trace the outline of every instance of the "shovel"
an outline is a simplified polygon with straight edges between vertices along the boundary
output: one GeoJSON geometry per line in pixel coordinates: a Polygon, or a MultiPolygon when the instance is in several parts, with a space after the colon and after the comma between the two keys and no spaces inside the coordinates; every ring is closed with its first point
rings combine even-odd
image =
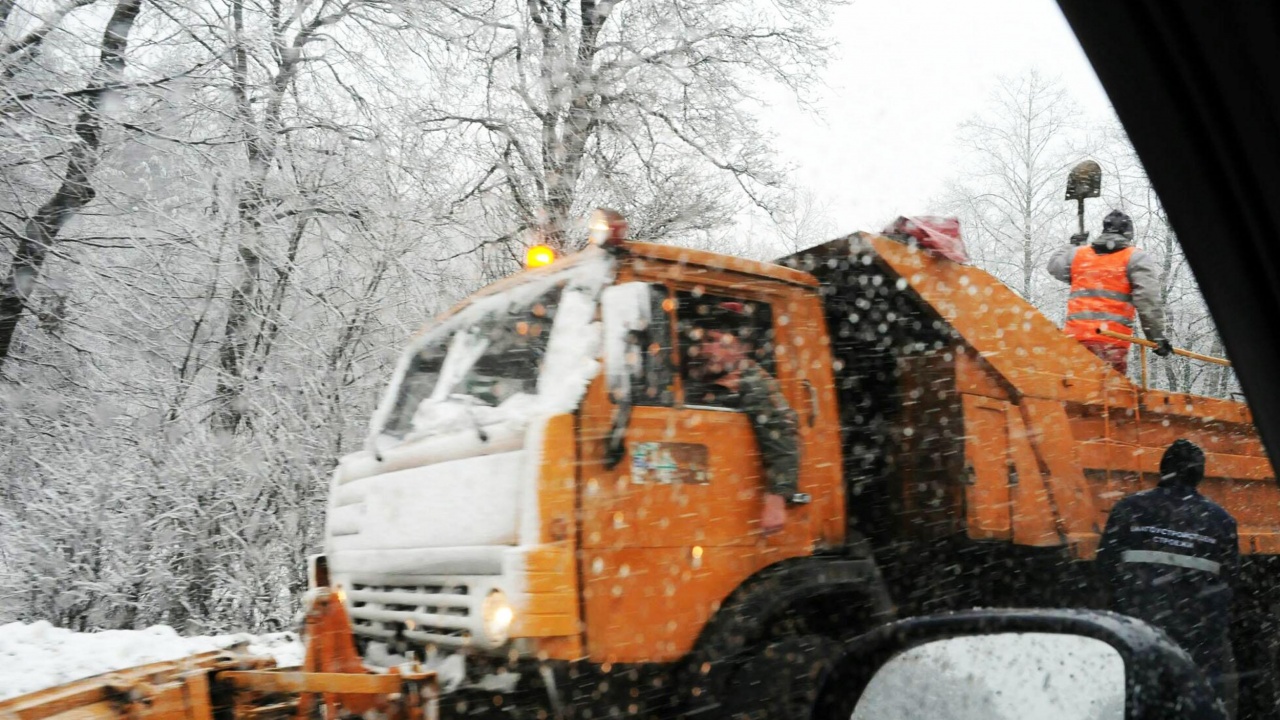
{"type": "Polygon", "coordinates": [[[1085,160],[1074,167],[1070,172],[1068,177],[1065,200],[1077,200],[1077,211],[1079,228],[1078,233],[1085,233],[1084,216],[1084,200],[1087,198],[1100,197],[1102,178],[1102,169],[1097,162],[1090,160],[1085,160]]]}

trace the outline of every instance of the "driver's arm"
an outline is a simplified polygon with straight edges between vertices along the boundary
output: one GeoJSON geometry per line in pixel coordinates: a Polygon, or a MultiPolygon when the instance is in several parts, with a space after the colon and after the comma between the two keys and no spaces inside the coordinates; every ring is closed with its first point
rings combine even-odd
{"type": "Polygon", "coordinates": [[[742,409],[749,417],[759,448],[764,468],[766,492],[790,499],[797,492],[800,455],[797,416],[786,401],[776,380],[756,364],[751,362],[742,372],[739,387],[742,409]]]}

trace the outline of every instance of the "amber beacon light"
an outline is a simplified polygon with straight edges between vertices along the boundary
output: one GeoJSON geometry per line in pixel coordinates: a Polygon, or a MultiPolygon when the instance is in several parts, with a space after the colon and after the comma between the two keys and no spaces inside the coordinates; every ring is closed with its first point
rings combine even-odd
{"type": "Polygon", "coordinates": [[[548,245],[538,244],[529,247],[526,252],[526,267],[531,268],[543,267],[552,264],[556,258],[555,250],[548,245]]]}

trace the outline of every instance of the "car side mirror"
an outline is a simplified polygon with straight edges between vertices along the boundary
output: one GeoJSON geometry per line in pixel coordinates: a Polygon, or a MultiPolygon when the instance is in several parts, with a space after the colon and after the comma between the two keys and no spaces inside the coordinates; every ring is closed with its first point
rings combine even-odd
{"type": "Polygon", "coordinates": [[[1011,632],[953,637],[920,644],[895,655],[877,671],[855,705],[851,720],[912,720],[916,718],[1053,718],[1057,720],[1123,720],[1125,701],[1125,664],[1118,651],[1107,643],[1094,638],[1068,634],[1011,632]]]}
{"type": "Polygon", "coordinates": [[[1057,720],[1143,720],[1169,717],[1226,720],[1226,709],[1190,657],[1162,632],[1138,620],[1107,612],[1063,610],[977,610],[907,619],[881,627],[845,645],[842,655],[830,667],[818,695],[814,718],[848,720],[988,720],[992,718],[1053,718],[1057,720]]]}
{"type": "Polygon", "coordinates": [[[604,364],[607,389],[615,405],[610,434],[606,444],[605,464],[610,470],[621,460],[625,449],[625,431],[629,423],[634,392],[645,383],[644,349],[651,321],[652,293],[649,283],[632,282],[606,287],[601,296],[601,312],[604,331],[604,364]]]}

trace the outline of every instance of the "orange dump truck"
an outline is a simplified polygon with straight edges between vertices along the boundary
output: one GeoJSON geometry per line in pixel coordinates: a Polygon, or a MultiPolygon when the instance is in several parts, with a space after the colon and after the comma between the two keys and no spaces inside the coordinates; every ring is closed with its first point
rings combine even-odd
{"type": "MultiPolygon", "coordinates": [[[[367,448],[343,459],[333,477],[324,553],[313,573],[322,607],[311,615],[331,629],[323,646],[312,638],[307,674],[289,680],[341,705],[337,687],[373,692],[375,682],[342,676],[364,666],[402,669],[397,684],[435,672],[444,717],[518,708],[517,717],[719,717],[781,701],[802,717],[806,671],[837,643],[892,616],[973,604],[1086,605],[1096,602],[1087,571],[1110,507],[1124,495],[1154,484],[1159,455],[1174,438],[1188,437],[1207,451],[1206,493],[1235,514],[1247,566],[1240,625],[1252,646],[1237,649],[1242,668],[1261,668],[1271,647],[1271,558],[1280,550],[1280,491],[1245,404],[1143,389],[1119,375],[990,275],[884,237],[856,233],[772,264],[668,246],[631,242],[606,230],[585,250],[491,285],[436,320],[408,345],[374,419],[367,448]],[[762,465],[749,417],[707,399],[688,370],[693,337],[706,306],[727,301],[744,308],[742,331],[796,413],[802,451],[799,489],[809,501],[788,506],[782,532],[761,533],[762,465]]],[[[235,680],[260,689],[283,686],[277,675],[235,680]]]]}
{"type": "Polygon", "coordinates": [[[773,264],[606,236],[585,250],[492,285],[436,321],[409,346],[373,423],[369,449],[344,459],[334,477],[325,553],[334,584],[342,586],[360,649],[369,662],[388,665],[413,652],[442,674],[446,710],[469,689],[552,704],[608,704],[610,712],[656,714],[669,703],[726,710],[748,681],[897,613],[968,604],[1089,604],[1088,572],[1109,508],[1122,496],[1153,485],[1161,452],[1176,437],[1190,438],[1207,451],[1205,492],[1238,518],[1242,553],[1259,556],[1280,552],[1280,491],[1244,403],[1141,389],[1117,373],[991,276],[884,237],[856,233],[773,264]],[[687,369],[691,334],[708,302],[739,302],[748,312],[743,331],[797,413],[802,454],[799,488],[811,501],[789,506],[784,531],[765,537],[759,529],[762,467],[748,416],[704,401],[687,369]]]}

